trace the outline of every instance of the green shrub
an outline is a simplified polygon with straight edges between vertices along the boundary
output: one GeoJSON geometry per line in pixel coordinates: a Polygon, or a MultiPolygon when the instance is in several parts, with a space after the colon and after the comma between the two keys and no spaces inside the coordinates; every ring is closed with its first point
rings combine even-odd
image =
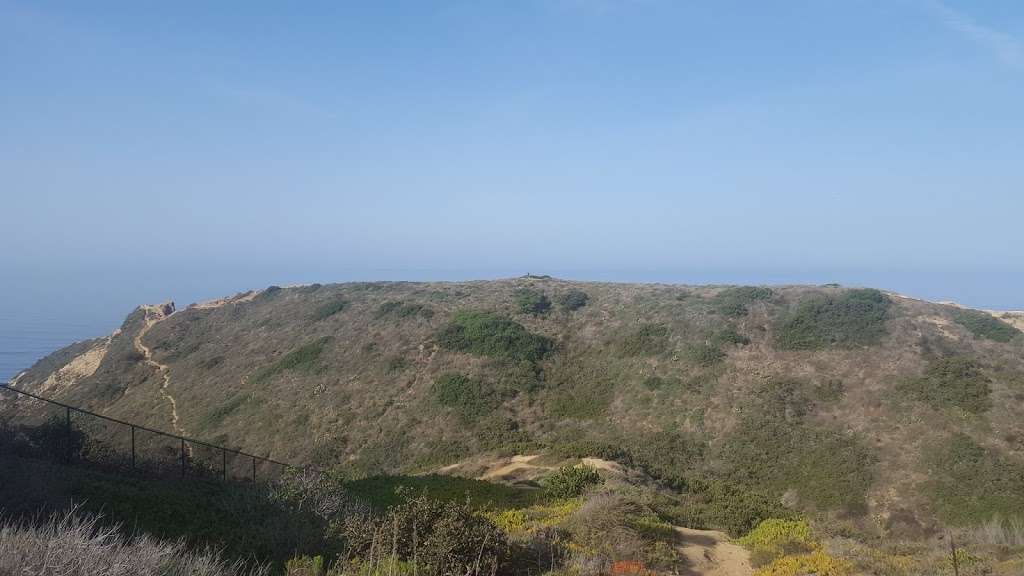
{"type": "Polygon", "coordinates": [[[285,564],[285,572],[286,576],[325,576],[325,568],[324,557],[319,556],[298,556],[291,559],[285,564]]]}
{"type": "Polygon", "coordinates": [[[455,373],[447,373],[438,377],[434,382],[431,390],[434,396],[441,405],[451,408],[457,413],[464,422],[473,422],[494,411],[501,404],[501,399],[494,389],[478,379],[455,373]]]}
{"type": "Polygon", "coordinates": [[[475,435],[481,448],[485,450],[495,450],[513,453],[523,453],[538,449],[538,444],[532,438],[528,432],[520,427],[519,423],[512,419],[505,417],[494,415],[479,422],[475,431],[475,435]]]}
{"type": "Polygon", "coordinates": [[[545,408],[550,415],[559,418],[591,419],[603,416],[614,398],[614,381],[610,374],[611,367],[603,363],[595,362],[591,358],[566,354],[558,357],[545,368],[545,375],[547,391],[545,408]]]}
{"type": "Polygon", "coordinates": [[[547,314],[550,310],[552,303],[548,296],[542,292],[533,288],[523,287],[515,290],[513,295],[519,312],[536,316],[547,314]]]}
{"type": "Polygon", "coordinates": [[[344,492],[361,501],[365,502],[378,511],[383,511],[404,501],[409,494],[423,495],[438,501],[468,503],[474,509],[505,509],[521,507],[534,502],[537,497],[536,491],[483,480],[435,474],[403,475],[373,476],[344,482],[344,492]]]}
{"type": "Polygon", "coordinates": [[[553,342],[548,338],[528,332],[522,325],[512,320],[492,313],[473,311],[462,311],[455,314],[450,322],[438,335],[439,344],[446,349],[478,355],[536,362],[541,360],[554,349],[553,342]]]}
{"type": "Polygon", "coordinates": [[[425,576],[464,576],[468,574],[493,574],[506,571],[513,558],[512,550],[504,533],[488,519],[478,513],[465,502],[441,501],[422,495],[408,498],[398,504],[392,506],[382,516],[356,516],[347,518],[341,529],[348,545],[346,556],[372,562],[374,557],[393,558],[415,563],[416,572],[425,576]]]}
{"type": "Polygon", "coordinates": [[[278,361],[259,371],[250,379],[250,383],[262,383],[279,374],[290,371],[295,372],[302,372],[308,374],[314,374],[323,369],[319,359],[326,346],[333,339],[329,337],[323,337],[304,345],[286,354],[278,361]]]}
{"type": "Polygon", "coordinates": [[[332,301],[325,303],[318,307],[312,316],[312,321],[317,322],[330,317],[342,311],[348,307],[349,303],[343,299],[339,298],[332,301]]]}
{"type": "Polygon", "coordinates": [[[401,319],[408,319],[418,317],[426,319],[432,318],[434,314],[434,309],[419,303],[410,303],[399,301],[388,301],[381,304],[374,315],[378,319],[390,318],[401,319]]]}
{"type": "Polygon", "coordinates": [[[1004,343],[1009,342],[1022,333],[1019,329],[999,319],[988,313],[976,310],[966,309],[957,309],[953,311],[953,320],[966,328],[977,337],[1004,343]]]}
{"type": "Polygon", "coordinates": [[[691,475],[703,461],[706,451],[705,443],[691,435],[673,430],[662,430],[655,432],[639,432],[623,440],[625,451],[625,457],[616,459],[629,466],[639,468],[654,477],[669,480],[673,480],[691,475]]]}
{"type": "Polygon", "coordinates": [[[594,468],[585,465],[575,466],[568,465],[561,468],[556,472],[545,478],[543,482],[545,492],[550,498],[559,499],[573,498],[581,495],[590,487],[601,483],[602,479],[599,474],[594,468]]]}
{"type": "Polygon", "coordinates": [[[926,461],[931,471],[931,478],[926,485],[933,506],[941,519],[955,525],[965,525],[980,524],[996,516],[1007,517],[1024,517],[1024,463],[1007,457],[991,449],[983,447],[965,434],[955,434],[951,440],[932,450],[927,454],[926,461]]]}
{"type": "Polygon", "coordinates": [[[727,354],[717,346],[705,344],[691,344],[686,346],[684,351],[687,359],[697,365],[703,367],[710,367],[720,363],[726,358],[727,354]]]}
{"type": "Polygon", "coordinates": [[[886,333],[885,323],[892,303],[884,293],[871,289],[857,289],[843,292],[838,295],[818,294],[804,298],[799,304],[775,325],[775,345],[781,350],[815,350],[829,347],[850,348],[877,344],[886,333]]]}
{"type": "Polygon", "coordinates": [[[200,423],[200,428],[205,429],[214,428],[227,418],[233,414],[249,400],[250,396],[245,393],[237,394],[218,406],[209,411],[203,418],[200,423]]]}
{"type": "Polygon", "coordinates": [[[866,509],[866,496],[874,480],[876,457],[857,437],[807,420],[813,401],[805,384],[794,380],[780,380],[771,382],[756,392],[747,404],[742,407],[742,418],[720,447],[719,454],[729,471],[729,478],[738,483],[779,496],[788,489],[795,489],[802,504],[823,510],[842,509],[852,513],[863,513],[866,509]]]}
{"type": "Polygon", "coordinates": [[[745,534],[764,520],[770,518],[787,518],[793,516],[793,512],[782,506],[777,497],[727,481],[690,479],[682,482],[676,486],[683,492],[679,503],[664,503],[658,507],[658,512],[676,524],[697,528],[722,530],[735,537],[745,534]]]}
{"type": "Polygon", "coordinates": [[[571,289],[559,297],[558,301],[561,307],[568,311],[574,311],[586,306],[589,301],[589,295],[584,291],[577,289],[571,289]]]}
{"type": "Polygon", "coordinates": [[[806,520],[771,518],[760,522],[756,528],[739,540],[740,544],[750,549],[753,554],[761,560],[756,564],[763,565],[789,554],[806,554],[817,548],[818,544],[812,535],[810,527],[806,520]]]}
{"type": "Polygon", "coordinates": [[[901,384],[899,388],[903,393],[936,409],[943,409],[951,407],[957,407],[974,414],[981,414],[991,407],[990,392],[990,380],[983,371],[979,363],[972,359],[963,357],[949,357],[932,362],[926,369],[924,375],[901,384]]]}
{"type": "Polygon", "coordinates": [[[723,289],[714,296],[713,303],[716,310],[723,315],[729,317],[738,317],[747,315],[749,311],[748,306],[757,301],[765,301],[771,299],[774,293],[770,288],[755,286],[737,286],[723,289]]]}
{"type": "Polygon", "coordinates": [[[655,356],[665,353],[669,348],[669,331],[666,326],[659,324],[643,324],[632,332],[626,335],[619,344],[623,354],[629,356],[655,356]]]}
{"type": "Polygon", "coordinates": [[[710,339],[712,346],[735,345],[745,346],[751,343],[750,338],[738,332],[735,328],[730,326],[723,329],[715,333],[710,339]]]}

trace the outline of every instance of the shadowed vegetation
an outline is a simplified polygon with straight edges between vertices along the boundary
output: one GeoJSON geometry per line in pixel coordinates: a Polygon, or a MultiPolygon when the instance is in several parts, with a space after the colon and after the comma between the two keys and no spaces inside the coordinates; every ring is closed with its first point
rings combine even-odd
{"type": "Polygon", "coordinates": [[[965,434],[959,433],[933,450],[926,461],[939,472],[928,482],[929,494],[933,505],[941,518],[956,525],[978,524],[1011,511],[1024,509],[1024,462],[1007,457],[982,446],[965,434]]]}
{"type": "Polygon", "coordinates": [[[397,301],[387,301],[379,306],[375,315],[377,319],[391,318],[400,319],[420,318],[429,319],[433,317],[434,313],[433,309],[422,304],[397,301]]]}
{"type": "Polygon", "coordinates": [[[524,287],[516,289],[513,295],[515,302],[520,313],[538,316],[546,314],[550,311],[552,303],[549,297],[541,291],[531,288],[524,287]]]}
{"type": "Polygon", "coordinates": [[[329,337],[323,337],[298,348],[288,353],[275,363],[259,371],[249,381],[253,383],[259,383],[264,382],[282,373],[291,371],[310,374],[319,371],[321,367],[320,358],[326,346],[333,339],[329,337]]]}
{"type": "Polygon", "coordinates": [[[558,297],[558,302],[561,307],[568,311],[574,311],[586,306],[590,299],[587,293],[578,289],[571,289],[558,297]]]}
{"type": "Polygon", "coordinates": [[[990,409],[991,380],[986,376],[979,363],[972,359],[963,357],[951,357],[933,361],[927,368],[923,376],[909,380],[900,385],[900,390],[912,398],[923,402],[936,409],[956,407],[977,415],[990,409]]]}
{"type": "Polygon", "coordinates": [[[328,318],[344,310],[349,305],[348,301],[340,298],[334,300],[321,305],[315,312],[312,317],[313,322],[321,321],[328,318]]]}
{"type": "Polygon", "coordinates": [[[719,313],[728,317],[737,317],[746,316],[749,312],[749,305],[759,301],[766,301],[771,299],[775,293],[769,288],[753,286],[738,286],[723,289],[713,298],[713,304],[719,313]]]}
{"type": "Polygon", "coordinates": [[[966,328],[977,337],[1004,343],[1009,342],[1022,333],[1020,330],[988,313],[976,310],[962,309],[956,309],[953,313],[953,320],[966,328]]]}
{"type": "Polygon", "coordinates": [[[432,392],[440,404],[454,410],[464,422],[473,422],[490,413],[500,405],[501,399],[494,389],[482,381],[462,374],[450,373],[442,375],[436,379],[432,387],[432,392]]]}
{"type": "Polygon", "coordinates": [[[733,480],[750,487],[763,489],[779,495],[789,489],[795,489],[800,500],[819,509],[844,509],[850,512],[863,513],[866,509],[866,496],[874,478],[875,457],[857,437],[812,422],[807,418],[815,403],[810,387],[801,381],[781,378],[764,385],[743,409],[740,421],[721,447],[721,456],[731,467],[733,480]]]}
{"type": "Polygon", "coordinates": [[[837,295],[818,294],[806,297],[775,325],[775,342],[777,347],[784,350],[816,350],[830,347],[843,348],[877,345],[886,333],[885,323],[891,306],[891,300],[880,291],[871,289],[857,289],[843,292],[837,295]]]}
{"type": "Polygon", "coordinates": [[[620,344],[620,348],[623,354],[629,356],[653,356],[663,354],[669,350],[669,330],[666,326],[659,324],[644,324],[634,330],[623,338],[620,344]]]}
{"type": "Polygon", "coordinates": [[[437,338],[440,345],[450,350],[484,356],[536,362],[542,359],[553,350],[553,342],[546,337],[530,333],[520,324],[510,319],[489,312],[463,311],[455,314],[449,324],[439,333],[437,338]]]}

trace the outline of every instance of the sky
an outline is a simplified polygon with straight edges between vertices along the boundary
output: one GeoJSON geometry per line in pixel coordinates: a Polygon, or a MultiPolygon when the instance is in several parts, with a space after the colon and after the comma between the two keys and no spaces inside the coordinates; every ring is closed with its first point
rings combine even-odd
{"type": "Polygon", "coordinates": [[[30,323],[49,316],[114,326],[138,303],[172,298],[184,303],[274,284],[372,279],[471,279],[546,273],[568,278],[627,281],[780,283],[833,281],[902,291],[928,299],[954,299],[977,307],[1024,308],[1024,259],[1020,255],[1024,206],[1024,3],[1008,1],[678,2],[655,0],[551,0],[435,2],[0,2],[0,317],[30,323]]]}

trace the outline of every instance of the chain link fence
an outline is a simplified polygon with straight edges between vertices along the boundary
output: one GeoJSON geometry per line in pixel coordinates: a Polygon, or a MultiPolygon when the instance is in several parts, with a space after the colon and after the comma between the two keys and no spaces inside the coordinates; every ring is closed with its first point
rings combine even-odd
{"type": "Polygon", "coordinates": [[[219,478],[226,481],[271,482],[277,480],[291,465],[264,457],[123,421],[42,397],[0,384],[0,451],[19,456],[51,459],[67,463],[85,463],[98,468],[145,475],[219,478]]]}

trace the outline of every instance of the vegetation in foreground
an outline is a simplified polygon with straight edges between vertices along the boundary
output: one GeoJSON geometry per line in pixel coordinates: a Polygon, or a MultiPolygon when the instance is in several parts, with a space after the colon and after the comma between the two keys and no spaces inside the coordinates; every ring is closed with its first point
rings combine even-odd
{"type": "MultiPolygon", "coordinates": [[[[338,471],[344,489],[377,516],[419,494],[446,504],[473,493],[469,509],[500,526],[512,551],[546,545],[526,533],[557,531],[570,553],[548,566],[586,572],[587,558],[620,558],[624,551],[602,551],[577,521],[580,510],[625,510],[638,521],[615,530],[641,535],[629,552],[675,546],[652,521],[745,535],[766,520],[807,521],[823,552],[868,573],[928,573],[919,558],[942,558],[924,544],[951,525],[967,531],[1024,517],[1020,482],[1024,450],[1024,339],[1000,318],[869,290],[838,287],[693,287],[576,283],[535,276],[480,283],[360,283],[272,289],[220,307],[184,309],[153,325],[141,338],[165,369],[183,427],[210,440],[338,471]],[[483,488],[440,476],[414,476],[492,453],[604,458],[619,462],[657,487],[592,484],[573,498],[540,480],[527,492],[513,486],[483,488]],[[884,543],[907,538],[910,561],[884,543]]],[[[95,373],[51,390],[65,401],[161,429],[170,425],[159,374],[141,359],[132,339],[140,334],[141,316],[135,313],[117,336],[71,346],[31,368],[18,385],[37,391],[82,352],[106,348],[95,373]]],[[[311,546],[280,546],[262,535],[248,541],[275,548],[274,567],[296,555],[336,567],[345,539],[320,516],[308,525],[336,539],[311,546]]],[[[148,489],[138,488],[118,514],[165,515],[174,522],[151,522],[160,537],[177,538],[166,526],[200,530],[156,504],[148,489]]],[[[63,494],[89,494],[92,501],[118,497],[109,483],[88,481],[63,494]]],[[[821,557],[803,549],[804,559],[786,561],[787,570],[804,570],[821,557]]],[[[996,570],[991,549],[971,548],[978,565],[996,570]]],[[[245,536],[240,522],[209,529],[245,536]]],[[[410,567],[403,560],[387,565],[391,572],[410,567]]]]}
{"type": "Polygon", "coordinates": [[[211,552],[205,552],[187,548],[183,542],[172,543],[155,539],[145,534],[130,536],[121,528],[108,526],[98,521],[98,517],[69,512],[54,515],[42,522],[0,520],[0,573],[23,576],[50,576],[59,574],[69,576],[267,576],[267,568],[246,566],[240,562],[228,562],[211,552]]]}
{"type": "MultiPolygon", "coordinates": [[[[59,465],[20,457],[5,457],[5,469],[24,481],[0,488],[0,504],[21,503],[20,519],[9,514],[0,524],[0,572],[42,576],[56,567],[68,574],[189,575],[284,574],[291,576],[475,576],[534,573],[594,576],[607,573],[614,562],[629,561],[652,573],[680,573],[688,563],[681,551],[686,542],[675,530],[693,501],[686,493],[636,476],[604,475],[587,465],[568,464],[555,468],[540,481],[540,488],[526,488],[440,475],[346,479],[343,475],[294,470],[275,485],[264,487],[183,479],[129,478],[73,467],[46,472],[39,467],[59,465]],[[39,477],[67,478],[72,490],[60,495],[50,485],[35,490],[36,502],[29,484],[39,477]],[[281,522],[286,516],[310,518],[303,540],[293,537],[297,526],[281,522]],[[234,504],[256,497],[275,504],[254,511],[234,504]],[[147,484],[154,486],[156,498],[138,496],[147,484]],[[55,510],[49,522],[29,510],[55,510]],[[279,534],[273,541],[265,538],[270,530],[279,534]],[[82,507],[69,504],[85,495],[82,507]],[[102,510],[102,516],[89,515],[88,510],[102,510]],[[203,551],[223,549],[223,556],[203,551]]],[[[867,573],[925,576],[948,571],[950,556],[940,543],[891,541],[877,536],[851,540],[848,528],[790,514],[783,517],[767,516],[738,534],[737,542],[749,549],[756,576],[849,575],[867,573]]],[[[958,530],[956,556],[964,575],[1013,574],[1024,564],[1024,525],[1015,520],[992,520],[968,531],[958,530]]],[[[745,506],[741,490],[711,501],[730,508],[745,506]]],[[[690,490],[713,491],[711,486],[690,490]]]]}

